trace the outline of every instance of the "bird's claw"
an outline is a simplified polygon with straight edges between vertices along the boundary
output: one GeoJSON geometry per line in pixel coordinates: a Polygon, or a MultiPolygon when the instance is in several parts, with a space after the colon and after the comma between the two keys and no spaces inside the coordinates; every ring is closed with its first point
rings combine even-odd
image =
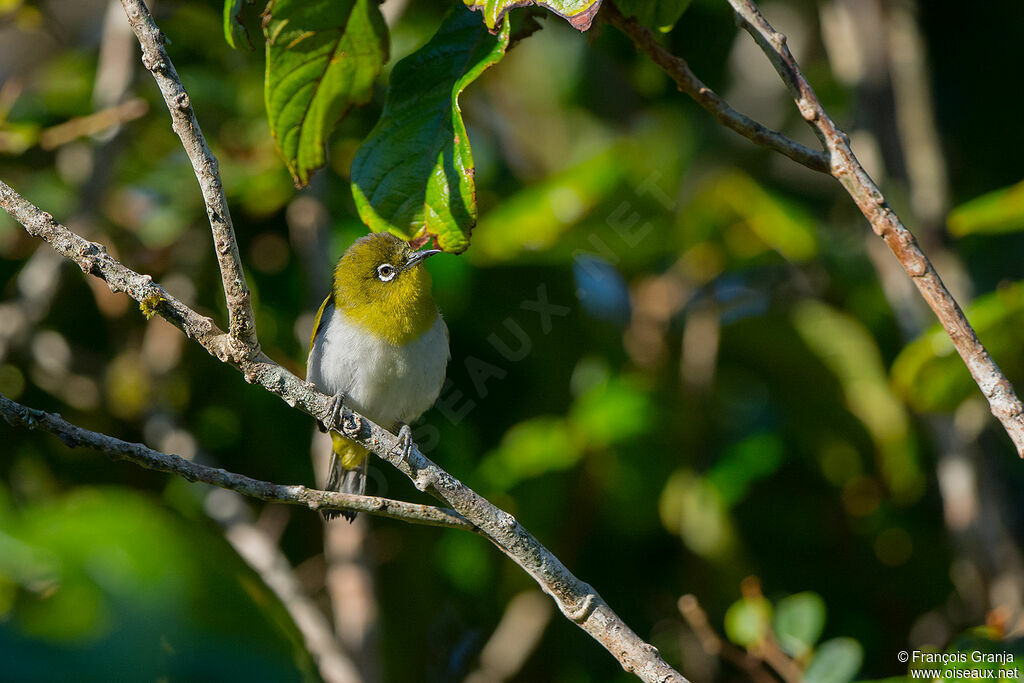
{"type": "Polygon", "coordinates": [[[344,392],[337,392],[330,400],[328,404],[329,410],[327,428],[340,431],[342,428],[342,424],[345,396],[344,392]]]}
{"type": "Polygon", "coordinates": [[[408,425],[403,424],[399,431],[399,437],[397,445],[392,449],[391,453],[398,456],[404,461],[408,460],[413,445],[411,429],[408,425]]]}

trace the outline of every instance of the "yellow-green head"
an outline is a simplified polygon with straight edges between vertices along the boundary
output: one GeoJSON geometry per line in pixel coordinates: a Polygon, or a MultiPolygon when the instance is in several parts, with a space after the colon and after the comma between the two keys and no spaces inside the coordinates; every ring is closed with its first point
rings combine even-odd
{"type": "Polygon", "coordinates": [[[396,345],[403,345],[412,341],[430,329],[437,317],[437,308],[431,293],[431,277],[422,264],[428,257],[440,252],[436,250],[415,251],[408,243],[386,231],[362,237],[352,244],[339,261],[335,269],[333,281],[333,301],[336,309],[354,323],[396,345]]]}

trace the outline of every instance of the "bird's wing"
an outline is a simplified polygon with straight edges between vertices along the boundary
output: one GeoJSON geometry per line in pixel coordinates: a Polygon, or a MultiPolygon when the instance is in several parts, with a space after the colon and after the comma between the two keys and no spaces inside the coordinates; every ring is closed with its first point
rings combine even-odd
{"type": "Polygon", "coordinates": [[[310,342],[310,352],[312,352],[315,340],[322,327],[326,322],[324,315],[327,306],[331,299],[332,295],[330,293],[325,299],[319,308],[314,319],[313,330],[310,342]]]}

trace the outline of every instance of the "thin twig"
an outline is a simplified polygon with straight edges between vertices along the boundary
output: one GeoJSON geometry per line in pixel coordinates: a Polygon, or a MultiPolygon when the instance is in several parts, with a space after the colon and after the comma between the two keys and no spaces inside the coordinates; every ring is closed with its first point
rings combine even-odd
{"type": "Polygon", "coordinates": [[[220,177],[218,162],[208,146],[197,121],[190,99],[164,47],[165,37],[154,22],[143,0],[121,0],[128,20],[142,47],[142,64],[153,74],[170,112],[173,130],[177,133],[191,162],[201,189],[212,231],[215,249],[222,277],[229,317],[227,350],[234,356],[254,357],[260,353],[250,295],[242,267],[229,209],[220,177]]]}
{"type": "Polygon", "coordinates": [[[54,149],[83,136],[95,134],[117,125],[129,122],[145,115],[148,111],[148,105],[143,98],[135,98],[122,103],[99,111],[89,115],[74,118],[62,123],[43,130],[40,137],[40,146],[46,150],[54,149]]]}
{"type": "MultiPolygon", "coordinates": [[[[371,451],[409,477],[419,490],[441,497],[525,571],[551,596],[564,614],[608,650],[626,670],[651,683],[680,683],[687,680],[664,661],[657,649],[644,641],[617,615],[593,588],[573,575],[565,565],[512,517],[430,461],[415,445],[407,459],[402,457],[397,436],[345,407],[340,433],[371,451]]],[[[329,396],[321,393],[311,384],[295,376],[261,352],[254,359],[227,353],[226,336],[209,318],[200,315],[154,283],[151,276],[138,274],[112,258],[103,246],[80,238],[0,181],[0,206],[25,227],[29,233],[50,243],[59,253],[76,262],[84,272],[103,278],[113,291],[124,292],[141,303],[144,313],[161,315],[203,346],[216,357],[241,371],[247,382],[257,384],[322,422],[329,422],[329,396]]]]}
{"type": "Polygon", "coordinates": [[[275,484],[193,462],[176,455],[163,453],[141,444],[128,442],[103,434],[84,429],[68,422],[58,415],[27,407],[0,395],[0,413],[11,426],[44,430],[57,436],[69,447],[85,446],[103,452],[116,459],[131,462],[145,468],[176,475],[193,482],[201,482],[236,492],[265,501],[301,505],[313,510],[334,509],[352,510],[424,525],[474,530],[473,526],[453,510],[377,497],[356,495],[310,489],[301,485],[285,485],[275,484]]]}
{"type": "Polygon", "coordinates": [[[828,155],[822,152],[813,150],[733,109],[725,100],[702,82],[692,71],[684,59],[671,53],[658,43],[651,31],[641,25],[635,19],[624,17],[612,2],[604,2],[601,11],[601,17],[618,28],[632,40],[637,50],[647,55],[675,81],[679,90],[687,94],[725,126],[763,147],[776,151],[813,170],[828,173],[828,155]]]}
{"type": "Polygon", "coordinates": [[[735,11],[738,25],[748,32],[767,56],[793,95],[800,113],[816,133],[829,154],[831,175],[841,183],[867,219],[875,233],[882,238],[899,261],[939,320],[990,405],[992,413],[1003,425],[1020,455],[1024,458],[1024,407],[1010,384],[980,341],[958,304],[918,245],[914,237],[887,203],[882,193],[852,153],[848,137],[829,116],[801,71],[788,47],[785,36],[774,30],[751,0],[728,0],[735,11]]]}
{"type": "Polygon", "coordinates": [[[754,683],[776,683],[776,680],[764,666],[762,661],[740,648],[724,640],[712,627],[705,612],[695,596],[688,594],[681,597],[677,604],[679,611],[696,635],[704,652],[727,661],[739,670],[745,672],[754,683]]]}

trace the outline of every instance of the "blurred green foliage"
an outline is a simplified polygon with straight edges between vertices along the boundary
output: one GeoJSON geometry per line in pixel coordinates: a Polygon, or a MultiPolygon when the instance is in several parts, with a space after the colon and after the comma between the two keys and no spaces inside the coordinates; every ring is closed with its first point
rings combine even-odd
{"type": "MultiPolygon", "coordinates": [[[[675,607],[679,594],[696,594],[716,631],[746,646],[770,631],[811,680],[869,680],[906,674],[895,655],[919,642],[937,652],[1016,649],[999,627],[972,632],[987,616],[963,596],[962,547],[946,527],[937,471],[943,448],[935,420],[979,423],[973,439],[1012,540],[1019,543],[1023,474],[996,423],[974,418],[986,409],[949,342],[939,331],[905,332],[866,253],[867,227],[838,186],[737,139],[679,94],[664,75],[609,26],[585,35],[551,17],[467,87],[459,100],[473,154],[479,220],[466,253],[431,260],[437,299],[452,333],[451,385],[413,433],[433,459],[516,516],[675,665],[726,681],[742,678],[730,665],[703,654],[675,607]],[[766,592],[754,606],[737,597],[742,578],[757,575],[766,592]]],[[[16,680],[108,680],[125,666],[149,679],[294,680],[317,675],[279,603],[231,551],[204,512],[204,488],[67,448],[54,438],[0,427],[0,655],[16,680]]],[[[66,264],[49,266],[38,243],[0,215],[0,393],[89,427],[271,481],[312,485],[311,420],[240,378],[166,325],[66,264]]],[[[125,94],[146,100],[149,114],[109,131],[42,149],[41,132],[106,106],[98,82],[103,2],[0,3],[0,179],[222,324],[222,294],[201,197],[152,78],[136,65],[125,94]]],[[[325,293],[331,264],[365,228],[351,194],[351,163],[381,114],[392,66],[430,41],[451,3],[409,3],[390,27],[391,56],[367,106],[352,110],[326,139],[326,167],[299,192],[276,151],[266,114],[261,53],[230,49],[220,3],[178,0],[159,3],[156,17],[221,169],[253,295],[263,350],[301,375],[312,313],[325,293]]],[[[1004,80],[1022,61],[1014,32],[1024,19],[1022,6],[1002,4],[999,13],[971,13],[944,0],[918,4],[932,68],[936,111],[952,177],[950,234],[930,233],[927,241],[963,260],[957,291],[975,293],[967,314],[1012,381],[1024,387],[1020,286],[1024,240],[1013,204],[1021,170],[1007,150],[1024,146],[1024,128],[994,120],[976,104],[997,91],[1007,112],[1024,108],[1024,92],[1004,80]],[[972,50],[944,49],[950,33],[972,50]]],[[[525,574],[478,537],[373,520],[369,561],[377,579],[383,670],[387,680],[461,681],[512,598],[533,584],[525,574]]],[[[742,101],[754,82],[725,1],[636,3],[643,22],[660,29],[686,11],[663,38],[707,83],[794,137],[807,133],[782,87],[742,101]]],[[[517,680],[563,682],[629,680],[614,661],[570,622],[554,618],[517,680]]],[[[830,112],[845,126],[861,125],[856,88],[835,78],[819,36],[817,6],[795,1],[772,4],[791,32],[803,28],[801,61],[830,112]]],[[[282,548],[295,566],[321,556],[321,528],[317,515],[296,509],[283,529],[282,548]]],[[[894,170],[883,185],[896,210],[914,226],[905,177],[894,170]]],[[[404,478],[385,471],[376,480],[388,496],[424,500],[404,478]]],[[[236,2],[252,40],[260,38],[256,8],[236,2]]],[[[522,28],[524,10],[513,10],[511,34],[522,28]]]]}
{"type": "Polygon", "coordinates": [[[197,529],[194,524],[170,514],[155,502],[129,490],[81,487],[71,494],[48,501],[15,506],[7,489],[0,490],[0,654],[4,662],[4,677],[14,681],[51,680],[157,679],[180,680],[243,678],[256,681],[315,680],[315,669],[289,616],[268,588],[236,555],[216,531],[197,529]]]}

